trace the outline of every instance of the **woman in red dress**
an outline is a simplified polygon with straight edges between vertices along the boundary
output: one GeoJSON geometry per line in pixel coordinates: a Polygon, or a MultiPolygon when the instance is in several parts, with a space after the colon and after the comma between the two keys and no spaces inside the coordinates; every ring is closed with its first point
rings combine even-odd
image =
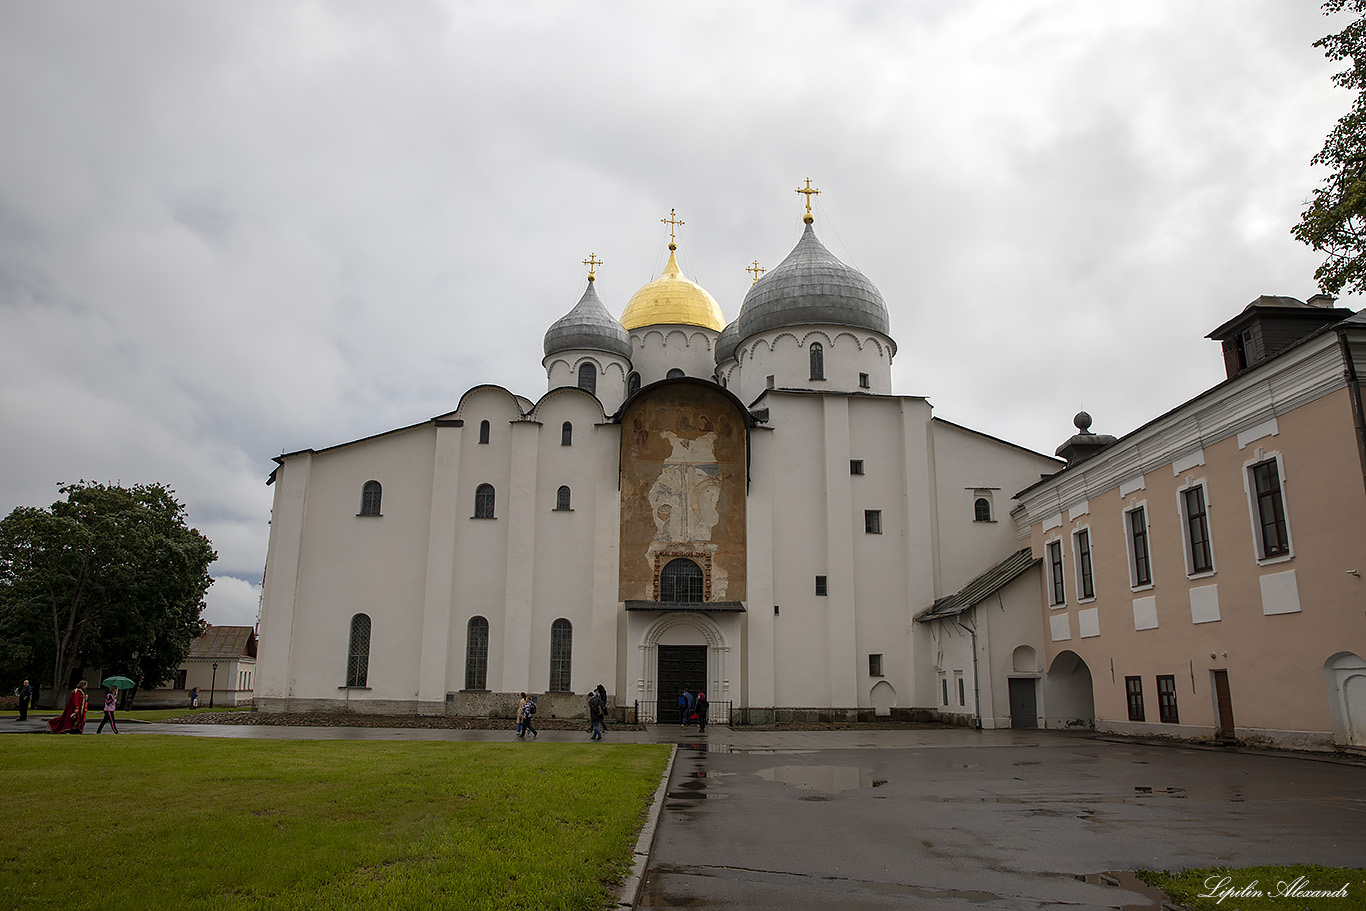
{"type": "Polygon", "coordinates": [[[48,726],[53,733],[82,733],[86,719],[87,701],[85,690],[88,685],[87,681],[81,680],[75,689],[71,692],[61,715],[48,721],[48,726]]]}

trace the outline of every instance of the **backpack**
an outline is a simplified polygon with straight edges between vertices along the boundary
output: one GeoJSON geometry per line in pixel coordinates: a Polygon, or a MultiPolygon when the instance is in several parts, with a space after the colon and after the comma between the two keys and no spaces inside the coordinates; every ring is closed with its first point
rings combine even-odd
{"type": "Polygon", "coordinates": [[[537,710],[536,703],[529,698],[523,710],[523,716],[528,717],[535,714],[537,710]]]}

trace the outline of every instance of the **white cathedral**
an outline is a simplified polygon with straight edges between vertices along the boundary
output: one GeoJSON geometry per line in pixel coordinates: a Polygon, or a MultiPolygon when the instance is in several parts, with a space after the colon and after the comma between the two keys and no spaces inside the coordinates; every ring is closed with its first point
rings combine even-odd
{"type": "MultiPolygon", "coordinates": [[[[963,649],[945,643],[965,624],[914,622],[994,567],[1029,567],[1027,534],[1009,516],[1011,495],[1060,467],[1059,461],[932,416],[927,399],[893,392],[890,367],[897,350],[881,293],[861,272],[837,260],[816,237],[808,194],[804,234],[784,261],[755,281],[729,324],[710,294],[679,271],[672,241],[664,274],[635,293],[615,320],[596,293],[591,256],[588,284],[577,304],[544,334],[547,391],[534,401],[498,386],[476,385],[449,414],[353,442],[283,454],[270,477],[274,499],[261,617],[256,704],[262,710],[506,715],[520,691],[539,694],[542,714],[581,715],[586,692],[601,682],[625,717],[669,717],[680,690],[701,691],[736,723],[802,718],[910,717],[926,709],[1008,719],[1004,707],[979,711],[987,646],[973,629],[970,679],[963,683],[963,649]],[[955,697],[950,695],[946,654],[959,656],[955,697]]],[[[1037,574],[1021,581],[1021,622],[998,631],[990,652],[1035,664],[1042,651],[1037,574]]]]}

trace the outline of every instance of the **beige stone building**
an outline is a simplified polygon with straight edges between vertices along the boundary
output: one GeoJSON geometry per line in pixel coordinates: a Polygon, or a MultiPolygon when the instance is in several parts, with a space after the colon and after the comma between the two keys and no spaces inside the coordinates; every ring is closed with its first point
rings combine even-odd
{"type": "Polygon", "coordinates": [[[1366,454],[1361,377],[1366,365],[1366,315],[1334,308],[1328,298],[1262,297],[1209,335],[1223,346],[1228,379],[1117,440],[1089,433],[1089,416],[1078,415],[1078,433],[1058,451],[1069,460],[1066,469],[1019,492],[1016,517],[1042,567],[1039,577],[1045,672],[1041,679],[1040,714],[1048,727],[1092,726],[1101,731],[1231,739],[1299,747],[1366,746],[1366,454]]]}

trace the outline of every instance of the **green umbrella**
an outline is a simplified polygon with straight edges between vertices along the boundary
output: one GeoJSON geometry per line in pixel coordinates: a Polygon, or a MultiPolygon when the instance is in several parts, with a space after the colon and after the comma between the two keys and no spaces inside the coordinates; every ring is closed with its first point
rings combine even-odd
{"type": "Polygon", "coordinates": [[[118,689],[131,689],[136,686],[135,682],[128,678],[123,676],[111,676],[103,681],[101,685],[105,687],[112,687],[118,689]]]}

